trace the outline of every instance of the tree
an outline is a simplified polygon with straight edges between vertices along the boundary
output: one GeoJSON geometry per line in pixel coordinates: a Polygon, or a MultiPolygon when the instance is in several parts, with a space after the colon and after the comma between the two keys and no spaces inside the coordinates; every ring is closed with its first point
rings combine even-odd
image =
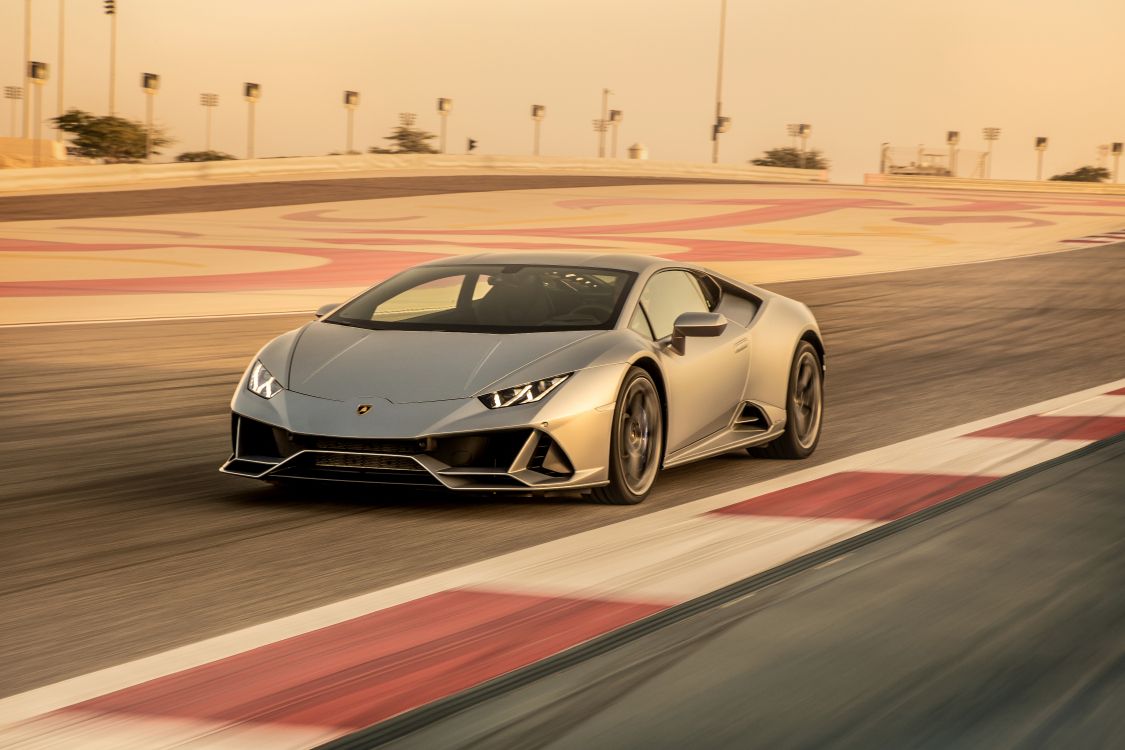
{"type": "Polygon", "coordinates": [[[829,162],[818,149],[811,149],[803,153],[803,161],[800,150],[792,147],[780,147],[764,151],[766,156],[750,161],[754,165],[763,166],[816,169],[825,169],[829,168],[829,162]]]}
{"type": "Polygon", "coordinates": [[[371,147],[368,152],[380,154],[422,153],[438,153],[437,149],[433,148],[428,141],[435,139],[436,135],[413,127],[415,120],[415,115],[411,113],[401,113],[400,118],[400,124],[393,130],[391,135],[383,138],[392,142],[396,146],[392,148],[371,147]]]}
{"type": "MultiPolygon", "coordinates": [[[[83,157],[104,159],[108,163],[143,161],[146,155],[146,129],[142,123],[113,115],[99,116],[77,109],[70,109],[64,114],[52,119],[57,128],[72,135],[72,140],[67,152],[83,157]]],[[[151,140],[152,154],[160,153],[158,149],[173,142],[162,129],[154,127],[151,140]]]]}
{"type": "Polygon", "coordinates": [[[185,152],[175,157],[175,161],[180,162],[199,162],[216,161],[233,160],[237,157],[224,152],[213,150],[185,152]]]}
{"type": "Polygon", "coordinates": [[[1087,165],[1078,168],[1072,171],[1052,176],[1049,180],[1056,181],[1097,182],[1102,182],[1110,177],[1110,173],[1108,169],[1101,167],[1096,167],[1087,165]]]}

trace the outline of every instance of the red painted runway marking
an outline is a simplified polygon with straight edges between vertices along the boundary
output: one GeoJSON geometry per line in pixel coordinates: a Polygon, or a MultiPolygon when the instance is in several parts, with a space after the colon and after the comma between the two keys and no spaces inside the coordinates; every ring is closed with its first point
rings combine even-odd
{"type": "Polygon", "coordinates": [[[818,518],[839,518],[886,521],[900,518],[993,481],[997,477],[855,471],[834,474],[717,509],[711,513],[724,514],[818,518]]]}
{"type": "Polygon", "coordinates": [[[1122,389],[1117,389],[1109,392],[1105,395],[1125,395],[1125,388],[1120,388],[1122,389]]]}
{"type": "Polygon", "coordinates": [[[362,728],[521,667],[664,609],[666,605],[509,594],[474,590],[451,590],[418,599],[86,701],[59,711],[60,716],[72,711],[105,715],[155,716],[225,723],[245,722],[337,728],[346,731],[362,728]]]}
{"type": "Polygon", "coordinates": [[[1098,440],[1110,437],[1125,431],[1125,417],[1095,416],[1052,416],[1032,415],[970,433],[969,437],[987,437],[1045,439],[1098,440]]]}

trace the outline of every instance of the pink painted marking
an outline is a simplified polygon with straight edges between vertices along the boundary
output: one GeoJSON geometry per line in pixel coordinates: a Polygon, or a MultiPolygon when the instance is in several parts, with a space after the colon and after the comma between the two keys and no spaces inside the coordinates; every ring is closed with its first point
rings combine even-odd
{"type": "Polygon", "coordinates": [[[1125,395],[1125,387],[1114,390],[1107,393],[1106,395],[1125,395]]]}
{"type": "Polygon", "coordinates": [[[665,605],[496,593],[476,590],[456,590],[442,592],[76,704],[57,713],[174,717],[224,723],[255,723],[333,727],[344,732],[364,727],[521,667],[664,609],[665,605]]]}
{"type": "Polygon", "coordinates": [[[834,474],[711,511],[720,514],[820,518],[862,519],[877,521],[888,521],[903,517],[993,481],[996,477],[856,471],[834,474]]]}
{"type": "Polygon", "coordinates": [[[1033,415],[973,432],[968,436],[981,437],[1044,439],[1098,440],[1114,436],[1125,431],[1125,417],[1099,416],[1054,416],[1033,415]]]}

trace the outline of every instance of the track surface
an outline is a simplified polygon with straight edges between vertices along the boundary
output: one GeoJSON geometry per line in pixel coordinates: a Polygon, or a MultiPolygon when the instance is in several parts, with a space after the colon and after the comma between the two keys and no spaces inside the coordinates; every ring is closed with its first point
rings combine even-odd
{"type": "Polygon", "coordinates": [[[709,184],[742,182],[734,180],[640,177],[531,175],[456,175],[452,176],[431,176],[313,179],[131,190],[96,191],[77,194],[55,194],[0,197],[0,221],[11,221],[170,214],[344,201],[457,193],[533,189],[696,183],[709,184]]]}
{"type": "MultiPolygon", "coordinates": [[[[409,579],[792,471],[794,464],[728,456],[664,474],[652,498],[637,508],[602,507],[563,501],[472,499],[326,490],[316,497],[291,497],[215,472],[228,449],[226,401],[246,361],[267,338],[302,323],[302,317],[282,317],[0,329],[6,376],[0,384],[0,404],[7,427],[0,438],[5,497],[0,507],[0,540],[6,574],[0,582],[0,695],[6,695],[409,579]]],[[[772,288],[808,302],[820,319],[830,347],[827,428],[815,461],[826,461],[1122,377],[1125,367],[1124,245],[1052,255],[913,272],[776,285],[772,288]]]]}
{"type": "MultiPolygon", "coordinates": [[[[1125,733],[1125,630],[1125,597],[1119,594],[1125,574],[1125,442],[1119,438],[1087,454],[1068,459],[989,492],[956,509],[774,585],[705,612],[423,728],[391,746],[403,748],[628,748],[1115,747],[1125,733]]],[[[331,747],[372,747],[361,731],[352,744],[342,740],[331,747]]]]}

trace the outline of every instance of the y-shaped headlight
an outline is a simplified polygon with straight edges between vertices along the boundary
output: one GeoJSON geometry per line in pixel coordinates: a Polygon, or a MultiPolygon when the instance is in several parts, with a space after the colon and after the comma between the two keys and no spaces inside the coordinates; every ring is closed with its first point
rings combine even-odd
{"type": "Polygon", "coordinates": [[[253,393],[266,399],[271,398],[283,389],[281,385],[260,361],[256,361],[252,367],[247,382],[247,388],[253,393]]]}
{"type": "Polygon", "coordinates": [[[573,373],[566,373],[549,378],[543,379],[481,395],[479,399],[486,407],[493,409],[539,401],[566,380],[573,373]]]}

